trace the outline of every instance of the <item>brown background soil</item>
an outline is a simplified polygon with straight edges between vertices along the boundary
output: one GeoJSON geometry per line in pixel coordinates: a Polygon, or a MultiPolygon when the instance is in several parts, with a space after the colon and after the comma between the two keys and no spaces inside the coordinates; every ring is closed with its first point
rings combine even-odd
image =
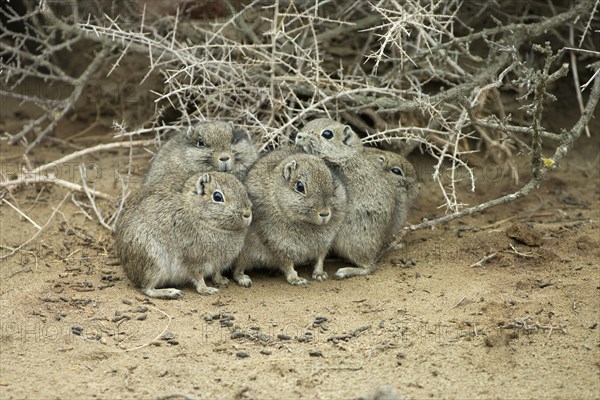
{"type": "MultiPolygon", "coordinates": [[[[567,159],[532,196],[443,226],[406,235],[406,249],[384,255],[376,274],[343,281],[312,282],[308,287],[291,287],[281,276],[258,272],[251,290],[232,285],[213,297],[203,297],[186,287],[184,298],[174,301],[148,300],[131,286],[113,256],[111,235],[94,221],[88,220],[68,198],[38,240],[0,263],[0,398],[155,398],[178,391],[197,398],[349,398],[372,395],[378,388],[387,387],[404,398],[529,398],[600,399],[600,275],[598,123],[592,139],[582,138],[567,159]],[[469,267],[491,252],[497,255],[479,267],[469,267]],[[540,245],[525,245],[528,237],[540,245]]],[[[37,185],[13,191],[7,198],[42,226],[67,192],[58,186],[37,185]]],[[[431,180],[431,162],[425,157],[412,158],[423,182],[422,193],[409,218],[411,224],[440,213],[441,198],[431,180]]],[[[477,191],[465,198],[473,205],[519,188],[501,168],[490,164],[478,176],[477,191]]],[[[101,166],[95,188],[119,195],[115,172],[127,162],[127,150],[94,155],[82,160],[101,166]]],[[[1,204],[1,245],[15,247],[32,236],[36,229],[5,204],[1,204]]],[[[62,144],[48,143],[35,149],[30,158],[33,164],[45,163],[75,150],[62,144]]],[[[13,174],[21,161],[22,149],[1,144],[3,173],[13,174]]],[[[1,128],[14,133],[24,123],[11,110],[4,109],[1,128]]],[[[100,125],[76,145],[84,146],[110,136],[110,128],[100,125]]],[[[87,125],[73,120],[62,125],[58,137],[69,137],[87,125]]],[[[77,181],[77,161],[58,170],[64,179],[77,181]]],[[[142,173],[150,156],[146,150],[134,150],[142,173]]],[[[520,163],[521,185],[528,174],[525,159],[520,163]]],[[[554,130],[571,123],[568,117],[555,121],[554,130]]],[[[331,262],[325,267],[331,276],[339,265],[331,262]]],[[[299,268],[301,276],[309,276],[308,269],[299,268]]]]}

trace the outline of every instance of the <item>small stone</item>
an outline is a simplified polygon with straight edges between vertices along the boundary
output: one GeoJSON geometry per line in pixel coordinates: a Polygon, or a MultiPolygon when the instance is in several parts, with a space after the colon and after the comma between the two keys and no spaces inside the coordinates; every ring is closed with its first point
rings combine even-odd
{"type": "Polygon", "coordinates": [[[246,352],[242,351],[241,351],[237,352],[236,351],[236,356],[239,358],[246,358],[251,356],[246,352]]]}
{"type": "Polygon", "coordinates": [[[316,350],[312,350],[310,351],[309,352],[309,356],[314,357],[324,357],[321,351],[316,350]]]}
{"type": "Polygon", "coordinates": [[[239,331],[233,331],[231,334],[230,338],[232,339],[245,338],[252,338],[250,337],[252,336],[247,333],[239,331]]]}
{"type": "Polygon", "coordinates": [[[212,321],[220,319],[221,315],[220,313],[215,313],[217,314],[209,314],[204,317],[204,320],[207,321],[212,321]]]}
{"type": "Polygon", "coordinates": [[[538,246],[542,245],[542,234],[538,230],[534,228],[521,223],[517,223],[510,226],[506,231],[507,236],[529,246],[538,246]]]}
{"type": "Polygon", "coordinates": [[[147,316],[147,314],[145,313],[140,315],[135,319],[141,321],[146,320],[147,316]]]}
{"type": "Polygon", "coordinates": [[[278,334],[277,337],[278,339],[283,340],[290,340],[291,338],[290,336],[283,334],[278,334]]]}
{"type": "Polygon", "coordinates": [[[83,327],[76,325],[78,326],[72,326],[71,328],[71,332],[76,335],[79,336],[83,333],[83,327]]]}
{"type": "Polygon", "coordinates": [[[266,355],[271,355],[272,353],[272,351],[267,349],[264,349],[260,351],[261,354],[266,355]]]}
{"type": "Polygon", "coordinates": [[[164,340],[167,341],[175,338],[175,333],[171,332],[165,332],[160,338],[160,340],[164,340]]]}
{"type": "Polygon", "coordinates": [[[179,343],[179,341],[175,339],[170,339],[166,341],[168,344],[173,345],[178,345],[179,343]]]}
{"type": "Polygon", "coordinates": [[[122,299],[122,302],[127,305],[131,305],[133,304],[131,300],[127,299],[122,299]]]}

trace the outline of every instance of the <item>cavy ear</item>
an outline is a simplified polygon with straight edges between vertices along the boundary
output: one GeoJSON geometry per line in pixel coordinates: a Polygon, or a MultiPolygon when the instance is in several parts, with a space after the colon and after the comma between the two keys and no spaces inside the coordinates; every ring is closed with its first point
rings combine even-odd
{"type": "Polygon", "coordinates": [[[235,127],[233,121],[228,121],[226,125],[227,126],[227,130],[233,135],[235,131],[235,127]]]}
{"type": "Polygon", "coordinates": [[[184,132],[183,132],[187,138],[192,138],[194,135],[196,129],[197,129],[196,125],[193,125],[193,124],[186,127],[184,132]]]}
{"type": "Polygon", "coordinates": [[[206,183],[210,182],[211,178],[209,174],[203,174],[198,180],[196,185],[197,193],[197,194],[201,196],[204,195],[205,191],[205,187],[206,183]]]}
{"type": "Polygon", "coordinates": [[[381,165],[385,167],[386,163],[386,159],[385,156],[381,155],[379,157],[378,155],[378,160],[381,164],[381,165]]]}
{"type": "Polygon", "coordinates": [[[291,177],[294,170],[296,169],[297,165],[296,161],[294,160],[292,160],[284,166],[283,173],[283,175],[284,179],[289,181],[291,177]]]}
{"type": "Polygon", "coordinates": [[[349,125],[345,125],[343,129],[343,143],[348,146],[352,146],[357,138],[357,136],[349,125]]]}
{"type": "Polygon", "coordinates": [[[252,140],[250,135],[247,130],[237,129],[233,129],[232,134],[232,142],[234,143],[238,143],[244,141],[251,143],[252,143],[252,140]]]}

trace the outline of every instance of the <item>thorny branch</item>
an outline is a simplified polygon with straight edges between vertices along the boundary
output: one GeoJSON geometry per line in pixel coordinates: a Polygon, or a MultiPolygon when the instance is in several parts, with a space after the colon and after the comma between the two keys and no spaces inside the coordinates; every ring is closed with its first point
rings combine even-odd
{"type": "MultiPolygon", "coordinates": [[[[364,144],[379,144],[407,153],[418,148],[437,159],[433,178],[441,191],[442,204],[451,214],[405,228],[409,230],[426,228],[523,197],[535,189],[549,170],[556,167],[590,120],[598,101],[600,63],[592,64],[594,72],[582,89],[593,86],[579,122],[569,132],[551,132],[542,122],[544,104],[551,99],[552,83],[568,72],[564,52],[539,45],[554,35],[563,43],[574,43],[560,36],[579,35],[577,60],[600,56],[593,38],[597,38],[591,13],[597,6],[597,0],[581,0],[560,12],[525,21],[522,16],[498,11],[498,26],[489,28],[470,20],[468,5],[457,2],[439,2],[383,0],[342,4],[333,1],[279,2],[270,5],[258,0],[245,5],[224,0],[232,14],[208,23],[195,21],[182,11],[157,17],[144,9],[136,16],[108,12],[98,5],[96,14],[78,16],[78,6],[74,7],[72,18],[61,18],[53,3],[47,3],[44,11],[37,5],[22,16],[8,8],[0,10],[11,23],[20,22],[27,27],[25,33],[9,31],[0,34],[2,95],[37,105],[43,113],[25,124],[20,131],[5,138],[10,144],[25,145],[25,155],[49,135],[74,108],[91,77],[102,72],[110,74],[131,56],[147,58],[148,69],[142,81],[161,75],[165,89],[155,94],[156,113],[149,125],[126,132],[123,122],[115,138],[128,137],[130,141],[95,146],[57,160],[56,164],[114,147],[147,145],[131,138],[151,133],[160,144],[164,132],[195,119],[216,118],[229,119],[253,132],[263,151],[289,142],[297,130],[310,118],[327,115],[353,125],[362,136],[364,144]],[[460,198],[461,171],[466,173],[470,191],[475,189],[474,167],[468,163],[468,155],[484,148],[497,163],[510,162],[516,151],[530,153],[533,178],[517,192],[466,209],[460,198]],[[95,43],[96,55],[82,72],[74,75],[60,61],[59,53],[82,43],[95,43]],[[42,96],[22,94],[19,88],[30,80],[67,84],[72,90],[64,99],[47,99],[42,96]],[[528,104],[520,110],[508,110],[499,93],[515,89],[528,104]],[[543,66],[529,62],[528,49],[543,55],[543,66]],[[553,145],[556,150],[551,158],[542,157],[542,146],[553,145]],[[175,110],[175,119],[164,125],[165,110],[175,110]],[[484,45],[474,52],[475,41],[484,45]],[[29,49],[32,42],[39,54],[29,49]]],[[[36,182],[53,183],[87,194],[98,220],[106,227],[114,226],[118,212],[106,221],[95,199],[113,197],[85,186],[46,177],[36,182]]],[[[48,165],[25,169],[16,178],[0,181],[0,189],[34,182],[31,177],[49,169],[48,165]]],[[[127,191],[124,186],[116,209],[121,210],[127,191]]],[[[501,0],[486,11],[505,9],[501,0]]],[[[123,11],[136,2],[121,1],[123,11]]]]}
{"type": "Polygon", "coordinates": [[[564,334],[567,332],[566,326],[562,325],[555,326],[553,325],[544,325],[537,323],[528,323],[532,316],[528,316],[520,320],[515,319],[514,321],[508,323],[504,323],[497,328],[502,329],[516,329],[521,330],[527,332],[542,330],[548,330],[550,335],[554,331],[559,331],[564,334]]]}
{"type": "Polygon", "coordinates": [[[403,230],[414,230],[431,227],[446,222],[482,211],[517,199],[525,196],[537,188],[547,173],[556,167],[560,161],[572,147],[577,138],[579,137],[592,116],[600,98],[600,79],[596,79],[593,86],[586,106],[581,116],[575,125],[567,132],[563,134],[563,139],[560,144],[556,149],[552,157],[543,159],[539,162],[532,160],[532,164],[538,168],[529,182],[519,190],[511,194],[492,200],[480,204],[433,220],[423,222],[419,224],[408,226],[403,230]]]}

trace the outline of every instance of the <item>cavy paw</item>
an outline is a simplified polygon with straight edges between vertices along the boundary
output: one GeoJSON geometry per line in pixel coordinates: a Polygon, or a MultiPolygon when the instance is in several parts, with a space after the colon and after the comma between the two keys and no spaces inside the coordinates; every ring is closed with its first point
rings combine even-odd
{"type": "Polygon", "coordinates": [[[175,299],[179,298],[183,296],[183,292],[180,290],[172,288],[160,289],[146,288],[141,291],[146,295],[150,297],[156,298],[171,299],[175,299]]]}
{"type": "Polygon", "coordinates": [[[328,279],[328,274],[324,271],[320,271],[322,272],[313,272],[312,277],[313,280],[320,281],[324,281],[328,279]]]}
{"type": "Polygon", "coordinates": [[[248,288],[252,286],[252,281],[248,275],[242,274],[244,275],[238,276],[240,277],[235,278],[237,284],[241,286],[246,287],[248,288]]]}
{"type": "Polygon", "coordinates": [[[226,287],[228,286],[230,282],[228,278],[221,276],[214,276],[212,279],[215,284],[220,287],[226,287]]]}
{"type": "Polygon", "coordinates": [[[297,276],[289,279],[288,278],[288,283],[293,284],[291,285],[300,286],[307,285],[310,283],[305,279],[297,276]]]}
{"type": "Polygon", "coordinates": [[[198,288],[197,291],[199,294],[204,295],[214,295],[218,293],[219,293],[219,289],[212,287],[205,287],[201,288],[198,288]]]}

